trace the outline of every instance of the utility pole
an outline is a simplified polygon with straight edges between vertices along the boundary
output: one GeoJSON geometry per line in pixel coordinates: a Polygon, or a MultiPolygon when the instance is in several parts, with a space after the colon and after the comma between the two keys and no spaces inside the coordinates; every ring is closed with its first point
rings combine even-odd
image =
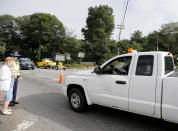
{"type": "Polygon", "coordinates": [[[119,40],[120,42],[121,33],[124,28],[125,30],[125,25],[117,25],[117,27],[120,31],[119,32],[119,40]]]}
{"type": "Polygon", "coordinates": [[[158,31],[156,31],[157,33],[157,51],[159,51],[158,44],[158,31]]]}

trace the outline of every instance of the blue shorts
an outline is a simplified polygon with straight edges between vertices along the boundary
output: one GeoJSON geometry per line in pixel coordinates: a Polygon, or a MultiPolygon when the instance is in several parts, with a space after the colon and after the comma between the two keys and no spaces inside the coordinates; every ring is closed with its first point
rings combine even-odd
{"type": "Polygon", "coordinates": [[[12,99],[12,94],[13,88],[9,88],[9,91],[1,91],[4,99],[4,101],[9,101],[9,103],[12,99]]]}

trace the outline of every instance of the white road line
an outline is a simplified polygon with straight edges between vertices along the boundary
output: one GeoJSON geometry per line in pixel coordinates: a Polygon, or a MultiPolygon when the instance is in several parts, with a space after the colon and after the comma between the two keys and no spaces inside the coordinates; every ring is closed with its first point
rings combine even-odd
{"type": "Polygon", "coordinates": [[[10,131],[23,131],[27,129],[32,126],[35,122],[36,121],[38,120],[38,117],[34,115],[32,115],[27,118],[28,119],[22,120],[24,121],[19,124],[17,124],[17,129],[13,130],[10,131]]]}

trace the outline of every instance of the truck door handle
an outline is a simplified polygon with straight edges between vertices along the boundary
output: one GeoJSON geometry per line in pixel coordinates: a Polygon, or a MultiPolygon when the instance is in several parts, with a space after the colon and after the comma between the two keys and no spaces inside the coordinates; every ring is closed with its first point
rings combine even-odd
{"type": "Polygon", "coordinates": [[[126,81],[117,81],[114,83],[119,84],[126,84],[126,81]]]}

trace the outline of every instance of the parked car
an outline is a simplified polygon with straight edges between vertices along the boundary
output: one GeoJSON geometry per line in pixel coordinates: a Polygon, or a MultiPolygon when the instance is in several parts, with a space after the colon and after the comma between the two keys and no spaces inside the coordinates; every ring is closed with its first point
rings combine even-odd
{"type": "Polygon", "coordinates": [[[59,69],[61,69],[66,70],[66,66],[65,68],[62,62],[58,62],[58,66],[56,66],[57,71],[59,69]]]}
{"type": "Polygon", "coordinates": [[[44,58],[44,60],[43,58],[41,62],[37,62],[37,67],[40,68],[38,67],[51,68],[55,68],[56,66],[56,62],[54,62],[49,58],[44,58]]]}
{"type": "Polygon", "coordinates": [[[80,71],[67,76],[65,82],[63,89],[64,94],[68,99],[69,104],[72,110],[76,112],[83,112],[87,105],[97,104],[117,109],[131,112],[149,116],[162,119],[168,121],[178,123],[178,74],[175,70],[174,60],[172,54],[169,52],[154,51],[146,52],[138,52],[134,51],[136,52],[116,56],[116,57],[110,59],[100,66],[95,68],[94,70],[80,71]]]}
{"type": "Polygon", "coordinates": [[[31,62],[31,59],[27,58],[20,58],[19,61],[20,65],[20,69],[23,69],[21,70],[26,69],[30,69],[34,70],[35,68],[35,66],[32,60],[31,62]]]}
{"type": "Polygon", "coordinates": [[[57,64],[55,63],[58,63],[53,61],[49,58],[44,58],[44,60],[43,58],[41,62],[37,62],[37,68],[41,67],[48,68],[58,69],[56,70],[61,69],[65,70],[67,68],[63,66],[62,62],[59,61],[58,64],[58,66],[56,66],[57,64]]]}

